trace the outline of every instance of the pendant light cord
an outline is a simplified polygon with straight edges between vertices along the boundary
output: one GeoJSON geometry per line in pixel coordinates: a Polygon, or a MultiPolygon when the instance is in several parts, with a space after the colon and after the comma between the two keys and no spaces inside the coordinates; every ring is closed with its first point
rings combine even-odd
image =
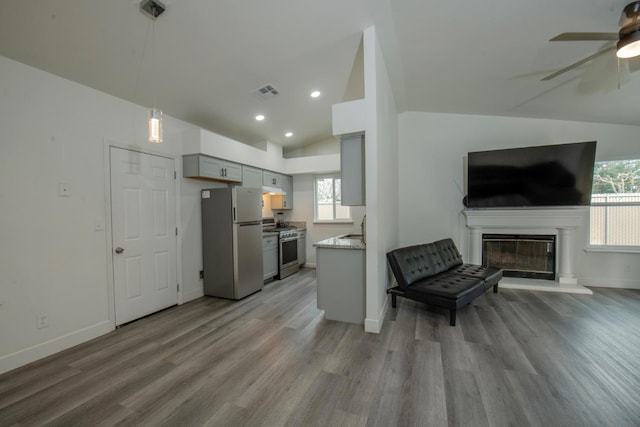
{"type": "MultiPolygon", "coordinates": [[[[152,86],[153,106],[154,111],[157,107],[156,86],[156,39],[155,20],[158,19],[154,17],[152,24],[152,86]]],[[[155,7],[153,8],[154,16],[156,12],[155,7]]]]}

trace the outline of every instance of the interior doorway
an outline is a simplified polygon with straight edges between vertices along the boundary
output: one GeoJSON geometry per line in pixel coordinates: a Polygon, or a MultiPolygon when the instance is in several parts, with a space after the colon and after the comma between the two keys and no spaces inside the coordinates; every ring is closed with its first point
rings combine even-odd
{"type": "Polygon", "coordinates": [[[118,326],[176,304],[178,300],[177,261],[175,165],[171,158],[114,147],[110,147],[110,168],[112,253],[115,313],[115,325],[118,326]]]}

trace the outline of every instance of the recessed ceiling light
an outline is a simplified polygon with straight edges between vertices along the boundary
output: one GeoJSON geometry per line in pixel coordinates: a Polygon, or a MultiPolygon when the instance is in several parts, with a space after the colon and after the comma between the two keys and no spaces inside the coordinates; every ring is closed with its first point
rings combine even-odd
{"type": "Polygon", "coordinates": [[[293,133],[291,132],[286,132],[285,134],[285,138],[286,137],[288,138],[293,136],[293,133]]]}
{"type": "Polygon", "coordinates": [[[320,91],[314,90],[316,91],[311,92],[310,96],[313,98],[316,98],[320,96],[320,91]]]}
{"type": "Polygon", "coordinates": [[[261,114],[257,115],[256,115],[255,119],[258,121],[263,121],[265,118],[265,116],[261,114]]]}

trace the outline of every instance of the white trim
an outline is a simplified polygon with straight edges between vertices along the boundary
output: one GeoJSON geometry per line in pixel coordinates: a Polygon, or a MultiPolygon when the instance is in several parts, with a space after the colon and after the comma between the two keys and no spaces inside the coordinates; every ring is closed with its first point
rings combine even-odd
{"type": "Polygon", "coordinates": [[[514,289],[540,291],[550,292],[571,293],[575,294],[592,295],[593,293],[591,290],[574,281],[568,282],[560,280],[556,281],[548,280],[531,279],[508,277],[504,277],[499,284],[499,289],[514,289]]]}
{"type": "Polygon", "coordinates": [[[367,332],[372,333],[379,334],[381,330],[382,322],[378,319],[370,319],[366,318],[364,324],[364,331],[367,332]]]}
{"type": "Polygon", "coordinates": [[[584,252],[589,252],[622,253],[640,253],[640,246],[626,246],[604,245],[589,245],[584,248],[584,252]]]}
{"type": "Polygon", "coordinates": [[[106,320],[96,324],[67,334],[53,339],[4,356],[0,357],[0,374],[17,368],[33,362],[66,349],[113,331],[115,328],[110,320],[106,320]]]}
{"type": "Polygon", "coordinates": [[[390,305],[390,297],[386,294],[385,302],[380,313],[379,319],[374,319],[366,318],[364,322],[364,332],[379,334],[381,331],[382,327],[385,317],[390,305]]]}
{"type": "Polygon", "coordinates": [[[338,204],[335,198],[335,183],[336,179],[341,179],[340,173],[331,173],[329,174],[314,174],[312,178],[313,182],[313,213],[314,217],[313,224],[320,224],[324,223],[331,224],[353,224],[352,211],[351,206],[345,206],[340,203],[340,207],[347,207],[349,210],[349,218],[335,218],[338,204]],[[317,219],[319,208],[318,202],[317,183],[318,179],[333,179],[333,194],[334,198],[331,203],[332,207],[332,219],[327,220],[317,219]]]}
{"type": "Polygon", "coordinates": [[[595,287],[609,288],[632,289],[640,289],[640,280],[619,279],[601,278],[586,278],[581,280],[582,283],[588,286],[595,287]]]}
{"type": "Polygon", "coordinates": [[[319,221],[313,221],[313,224],[347,224],[351,225],[355,223],[351,220],[352,221],[340,220],[321,220],[319,221]]]}

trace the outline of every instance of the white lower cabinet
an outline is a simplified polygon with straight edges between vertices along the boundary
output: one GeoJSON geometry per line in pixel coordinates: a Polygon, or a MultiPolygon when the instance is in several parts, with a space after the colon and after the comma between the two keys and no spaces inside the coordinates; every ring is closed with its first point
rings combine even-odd
{"type": "Polygon", "coordinates": [[[263,279],[266,280],[270,279],[276,276],[278,272],[278,235],[274,235],[270,236],[263,236],[263,279]]]}
{"type": "Polygon", "coordinates": [[[326,319],[352,323],[363,324],[365,313],[365,250],[329,248],[323,247],[316,247],[316,273],[317,307],[325,312],[326,319]]]}

